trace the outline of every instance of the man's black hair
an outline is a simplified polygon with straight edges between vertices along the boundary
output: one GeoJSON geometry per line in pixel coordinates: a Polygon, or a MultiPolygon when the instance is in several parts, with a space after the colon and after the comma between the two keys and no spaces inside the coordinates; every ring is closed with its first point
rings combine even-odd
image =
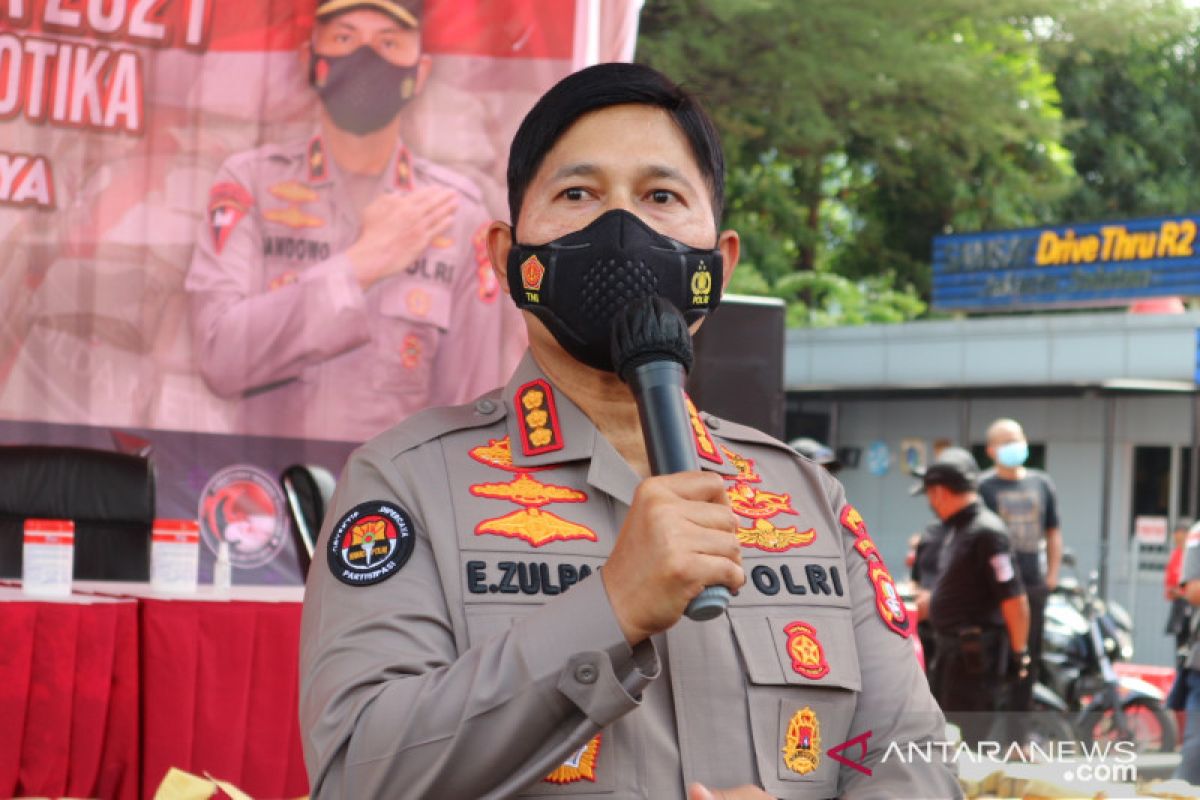
{"type": "Polygon", "coordinates": [[[515,229],[525,193],[547,154],[574,123],[587,113],[616,105],[637,104],[661,108],[669,114],[686,137],[700,171],[707,183],[718,229],[723,213],[724,191],[724,160],[718,134],[712,121],[696,99],[661,73],[646,65],[625,63],[605,63],[583,69],[564,78],[543,95],[525,117],[515,135],[510,150],[507,172],[508,200],[511,221],[515,229]]]}

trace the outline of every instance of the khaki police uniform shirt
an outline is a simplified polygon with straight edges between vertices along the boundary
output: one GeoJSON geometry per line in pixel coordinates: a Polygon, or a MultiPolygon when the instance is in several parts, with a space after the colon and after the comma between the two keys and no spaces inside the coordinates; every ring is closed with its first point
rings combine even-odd
{"type": "Polygon", "coordinates": [[[944,719],[932,699],[907,635],[916,619],[906,611],[860,517],[827,472],[760,432],[694,412],[693,427],[701,465],[725,478],[739,523],[748,580],[725,615],[708,622],[683,621],[631,649],[617,623],[598,572],[613,546],[640,479],[583,413],[548,381],[528,354],[506,387],[463,407],[425,411],[357,450],[343,473],[309,573],[302,631],[301,719],[314,798],[431,797],[683,798],[687,781],[718,787],[755,783],[779,798],[944,798],[960,796],[950,768],[887,754],[888,746],[943,739],[944,719]]]}
{"type": "Polygon", "coordinates": [[[425,186],[449,186],[461,195],[452,226],[401,272],[362,290],[345,252],[361,233],[359,211],[319,135],[291,145],[270,145],[230,157],[217,174],[185,287],[189,295],[194,344],[202,374],[215,394],[239,400],[240,432],[363,441],[423,408],[464,402],[504,382],[520,354],[506,344],[523,328],[517,310],[506,300],[489,266],[484,239],[488,219],[475,186],[456,173],[411,155],[400,143],[379,180],[377,192],[406,192],[425,186]]]}

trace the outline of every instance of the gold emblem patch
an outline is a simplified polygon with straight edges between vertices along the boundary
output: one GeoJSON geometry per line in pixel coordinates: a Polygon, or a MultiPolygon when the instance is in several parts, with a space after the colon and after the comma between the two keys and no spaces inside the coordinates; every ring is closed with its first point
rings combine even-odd
{"type": "Polygon", "coordinates": [[[269,189],[270,194],[289,203],[301,203],[314,202],[319,198],[317,192],[305,184],[299,181],[293,180],[273,185],[269,189]]]}
{"type": "Polygon", "coordinates": [[[521,510],[500,517],[481,521],[475,528],[476,535],[488,534],[521,539],[537,548],[550,542],[578,539],[597,541],[598,537],[591,529],[564,519],[550,512],[540,510],[542,506],[560,502],[586,502],[587,493],[566,487],[543,483],[522,472],[508,483],[487,483],[470,486],[470,492],[475,496],[506,500],[525,507],[521,510]]]}
{"type": "Polygon", "coordinates": [[[285,208],[269,210],[264,213],[264,218],[270,221],[278,223],[294,229],[322,227],[326,224],[323,219],[306,213],[294,204],[285,208]]]}
{"type": "Polygon", "coordinates": [[[752,527],[738,528],[737,537],[741,546],[769,552],[783,552],[793,548],[801,547],[811,544],[816,538],[816,530],[811,528],[805,531],[798,531],[796,527],[779,528],[766,519],[756,519],[752,527]]]}
{"type": "Polygon", "coordinates": [[[596,769],[602,734],[597,734],[546,777],[544,781],[557,784],[572,783],[583,780],[596,781],[596,769]]]}
{"type": "Polygon", "coordinates": [[[734,511],[738,515],[751,519],[766,519],[781,513],[798,514],[791,506],[790,495],[770,492],[753,488],[746,484],[738,482],[727,488],[727,493],[734,511]]]}
{"type": "Polygon", "coordinates": [[[813,772],[819,766],[820,752],[819,720],[811,708],[806,706],[797,712],[790,720],[786,734],[785,744],[782,750],[785,765],[794,772],[803,775],[813,772]]]}

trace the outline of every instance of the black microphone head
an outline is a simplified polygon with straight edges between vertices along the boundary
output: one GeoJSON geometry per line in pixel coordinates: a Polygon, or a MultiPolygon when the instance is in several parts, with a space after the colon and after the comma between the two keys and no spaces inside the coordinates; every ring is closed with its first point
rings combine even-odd
{"type": "Polygon", "coordinates": [[[681,364],[685,371],[690,371],[694,359],[691,335],[684,317],[672,303],[658,296],[645,296],[630,301],[614,318],[611,337],[612,359],[616,371],[623,381],[628,382],[633,369],[647,362],[669,360],[681,364]]]}

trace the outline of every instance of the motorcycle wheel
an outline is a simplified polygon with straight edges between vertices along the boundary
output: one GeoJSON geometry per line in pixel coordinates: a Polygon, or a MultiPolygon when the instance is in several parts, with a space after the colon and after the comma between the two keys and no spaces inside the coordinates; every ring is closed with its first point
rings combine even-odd
{"type": "Polygon", "coordinates": [[[1024,719],[1025,735],[1025,743],[1041,746],[1047,750],[1051,742],[1067,742],[1076,740],[1076,735],[1070,720],[1061,711],[1034,701],[1030,714],[1024,719]]]}
{"type": "Polygon", "coordinates": [[[1081,733],[1084,738],[1093,741],[1117,741],[1132,738],[1139,752],[1173,752],[1177,742],[1177,731],[1175,721],[1157,700],[1146,698],[1134,698],[1122,706],[1132,737],[1122,737],[1116,729],[1112,708],[1096,709],[1085,716],[1081,724],[1081,733]]]}

